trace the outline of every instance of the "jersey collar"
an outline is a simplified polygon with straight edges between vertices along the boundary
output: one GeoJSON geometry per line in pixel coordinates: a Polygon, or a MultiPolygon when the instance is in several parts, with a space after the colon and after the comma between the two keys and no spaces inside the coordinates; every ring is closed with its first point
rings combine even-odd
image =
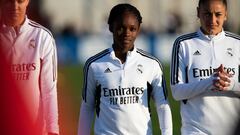
{"type": "MultiPolygon", "coordinates": [[[[137,51],[136,53],[137,50],[135,46],[134,49],[132,51],[128,51],[127,55],[127,59],[128,59],[134,56],[135,54],[136,56],[137,51]]],[[[118,59],[116,56],[114,51],[113,48],[109,48],[110,53],[110,57],[113,59],[118,59]]]]}
{"type": "Polygon", "coordinates": [[[211,41],[215,41],[221,39],[225,37],[225,31],[223,30],[219,33],[216,35],[206,35],[202,32],[200,28],[199,28],[197,32],[200,37],[205,40],[211,41]]]}
{"type": "Polygon", "coordinates": [[[20,27],[19,32],[20,33],[25,32],[23,31],[27,30],[28,25],[29,23],[29,19],[27,17],[26,15],[25,20],[22,26],[20,27]]]}

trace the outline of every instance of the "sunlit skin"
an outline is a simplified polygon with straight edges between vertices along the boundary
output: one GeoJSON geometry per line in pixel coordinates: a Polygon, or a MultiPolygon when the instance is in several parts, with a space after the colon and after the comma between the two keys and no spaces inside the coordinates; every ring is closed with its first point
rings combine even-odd
{"type": "Polygon", "coordinates": [[[2,0],[2,18],[5,25],[14,27],[15,28],[20,27],[23,23],[25,18],[27,7],[29,3],[29,0],[2,0]]]}
{"type": "Polygon", "coordinates": [[[113,24],[113,39],[114,41],[113,48],[115,52],[116,57],[118,57],[121,61],[123,64],[126,60],[127,52],[133,50],[134,46],[134,42],[140,30],[140,25],[135,15],[130,12],[125,12],[118,20],[117,18],[113,24]]]}
{"type": "Polygon", "coordinates": [[[206,2],[200,5],[201,6],[197,8],[198,17],[199,17],[201,25],[201,30],[202,30],[204,34],[209,35],[216,35],[221,32],[225,21],[227,20],[227,9],[225,5],[224,5],[222,1],[218,0],[210,0],[206,2]]]}
{"type": "Polygon", "coordinates": [[[222,64],[218,67],[217,71],[218,72],[214,75],[220,79],[213,80],[213,84],[217,89],[221,91],[222,90],[226,90],[229,85],[230,87],[231,80],[229,79],[231,76],[231,75],[227,73],[224,69],[223,65],[222,64]]]}

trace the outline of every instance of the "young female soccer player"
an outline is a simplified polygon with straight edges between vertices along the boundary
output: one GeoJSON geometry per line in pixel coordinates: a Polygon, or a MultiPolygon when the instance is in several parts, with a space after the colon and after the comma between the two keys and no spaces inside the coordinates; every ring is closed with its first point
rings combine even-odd
{"type": "Polygon", "coordinates": [[[227,18],[227,0],[200,0],[197,9],[197,15],[200,20],[201,25],[198,31],[194,33],[183,35],[176,39],[173,47],[171,67],[171,85],[173,97],[177,100],[182,101],[181,104],[182,130],[181,128],[182,135],[230,135],[234,130],[240,115],[239,116],[240,104],[240,82],[239,84],[240,78],[240,37],[223,29],[223,25],[227,18]]]}
{"type": "MultiPolygon", "coordinates": [[[[45,28],[32,20],[28,19],[26,11],[29,4],[30,0],[1,0],[0,3],[0,20],[0,51],[2,57],[6,58],[7,64],[2,66],[6,66],[8,71],[10,71],[13,78],[12,82],[15,82],[19,89],[15,89],[15,91],[20,93],[19,95],[27,109],[30,114],[29,118],[30,117],[32,121],[26,129],[32,130],[32,128],[39,127],[38,135],[59,135],[58,115],[57,92],[57,78],[56,47],[51,33],[45,28]],[[33,123],[33,127],[31,126],[33,123]]],[[[22,117],[28,117],[19,112],[15,112],[15,116],[22,117]]],[[[13,108],[18,108],[16,103],[15,106],[10,106],[6,109],[13,108]]],[[[8,82],[8,85],[12,85],[13,83],[8,82]]],[[[12,128],[13,131],[17,129],[12,128]]],[[[22,134],[18,132],[17,134],[22,134]]]]}
{"type": "Polygon", "coordinates": [[[94,116],[94,110],[96,110],[96,116],[94,128],[95,134],[102,135],[152,135],[151,117],[149,111],[149,99],[152,97],[156,104],[162,135],[172,135],[172,124],[171,113],[166,94],[166,87],[161,64],[160,64],[159,60],[145,52],[135,47],[134,42],[140,30],[140,25],[142,21],[142,18],[138,10],[133,6],[129,4],[119,4],[112,8],[108,21],[109,29],[113,34],[113,43],[112,47],[105,50],[87,60],[84,69],[84,82],[83,97],[80,114],[78,135],[90,135],[90,131],[94,116]]]}

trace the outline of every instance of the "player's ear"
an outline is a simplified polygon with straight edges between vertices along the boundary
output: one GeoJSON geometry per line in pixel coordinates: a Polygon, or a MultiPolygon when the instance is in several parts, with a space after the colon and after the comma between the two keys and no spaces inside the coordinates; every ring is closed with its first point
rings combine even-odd
{"type": "Polygon", "coordinates": [[[30,0],[26,0],[26,5],[28,6],[30,2],[30,0]]]}
{"type": "Polygon", "coordinates": [[[139,34],[141,30],[141,25],[139,23],[138,34],[139,34]]]}
{"type": "Polygon", "coordinates": [[[224,19],[225,22],[227,19],[228,12],[226,11],[224,19]]]}

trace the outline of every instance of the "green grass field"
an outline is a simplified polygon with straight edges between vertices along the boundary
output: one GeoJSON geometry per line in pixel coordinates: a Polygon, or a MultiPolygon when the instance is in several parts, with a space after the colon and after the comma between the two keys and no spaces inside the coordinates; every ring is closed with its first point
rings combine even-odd
{"type": "MultiPolygon", "coordinates": [[[[82,72],[83,70],[81,65],[70,65],[68,66],[59,66],[58,79],[58,94],[59,110],[60,130],[60,134],[63,135],[76,135],[77,133],[78,120],[80,107],[81,97],[81,92],[83,80],[83,74],[82,72]]],[[[179,108],[179,103],[172,99],[171,90],[170,92],[169,84],[170,76],[169,65],[165,64],[167,65],[164,65],[164,72],[166,77],[168,88],[168,95],[172,113],[173,123],[173,134],[176,135],[180,135],[180,128],[181,124],[179,108]]],[[[153,131],[154,135],[160,135],[160,133],[158,121],[154,105],[151,101],[152,113],[153,131]]]]}

